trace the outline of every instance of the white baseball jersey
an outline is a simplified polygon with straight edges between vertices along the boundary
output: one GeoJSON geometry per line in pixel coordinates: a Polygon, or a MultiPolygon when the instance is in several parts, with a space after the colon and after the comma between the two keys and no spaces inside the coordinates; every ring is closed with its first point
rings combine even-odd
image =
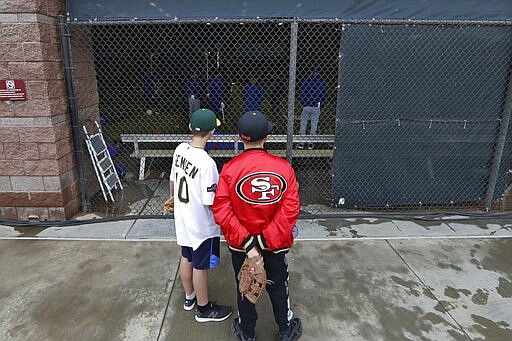
{"type": "Polygon", "coordinates": [[[213,237],[220,236],[220,228],[215,222],[211,208],[206,207],[205,205],[213,205],[215,191],[219,177],[218,171],[215,162],[207,153],[204,149],[192,146],[188,143],[182,143],[176,148],[173,158],[170,176],[170,181],[174,181],[174,211],[176,232],[178,245],[191,247],[195,250],[199,247],[204,240],[213,237]]]}

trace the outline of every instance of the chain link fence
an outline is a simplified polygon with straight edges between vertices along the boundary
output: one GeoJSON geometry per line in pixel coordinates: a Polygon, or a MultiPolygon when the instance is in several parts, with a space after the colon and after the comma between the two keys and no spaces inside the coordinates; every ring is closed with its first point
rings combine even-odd
{"type": "Polygon", "coordinates": [[[509,79],[512,55],[512,27],[505,25],[479,25],[468,23],[359,22],[271,20],[241,20],[235,21],[212,21],[80,22],[68,23],[76,93],[78,100],[97,86],[98,113],[79,110],[80,120],[100,119],[104,136],[125,187],[114,204],[105,204],[93,177],[88,179],[88,197],[93,211],[117,214],[162,214],[162,205],[169,195],[168,180],[173,149],[187,137],[189,113],[195,106],[212,109],[222,122],[217,135],[207,146],[219,169],[243,147],[236,140],[236,121],[248,109],[261,109],[274,124],[273,135],[267,144],[269,152],[287,158],[296,170],[303,213],[322,215],[364,209],[460,209],[483,210],[489,202],[492,210],[505,209],[510,183],[512,132],[505,118],[510,117],[509,79]],[[85,50],[90,52],[89,67],[76,67],[85,50]],[[94,84],[77,86],[79,78],[91,78],[94,84]]]}

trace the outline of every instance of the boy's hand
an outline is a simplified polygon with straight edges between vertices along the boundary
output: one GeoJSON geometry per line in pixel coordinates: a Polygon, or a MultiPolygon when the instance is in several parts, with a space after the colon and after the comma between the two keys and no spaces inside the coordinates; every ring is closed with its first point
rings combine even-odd
{"type": "Polygon", "coordinates": [[[247,255],[247,257],[252,258],[259,258],[260,256],[260,254],[257,248],[255,247],[254,247],[246,253],[247,255]]]}

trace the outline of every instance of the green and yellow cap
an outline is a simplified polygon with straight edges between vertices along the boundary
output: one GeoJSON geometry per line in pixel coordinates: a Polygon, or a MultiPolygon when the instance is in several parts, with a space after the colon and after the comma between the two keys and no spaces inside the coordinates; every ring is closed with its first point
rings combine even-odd
{"type": "Polygon", "coordinates": [[[206,132],[212,130],[217,127],[222,123],[217,119],[215,113],[208,109],[198,109],[191,115],[190,120],[190,124],[193,131],[198,132],[206,132]]]}

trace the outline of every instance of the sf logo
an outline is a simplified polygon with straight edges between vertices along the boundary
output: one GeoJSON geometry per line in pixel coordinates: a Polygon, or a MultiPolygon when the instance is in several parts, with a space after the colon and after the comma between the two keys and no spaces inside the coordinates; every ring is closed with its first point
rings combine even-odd
{"type": "Polygon", "coordinates": [[[263,205],[271,204],[279,201],[287,188],[287,181],[279,174],[271,172],[255,172],[244,177],[237,182],[236,187],[236,193],[241,199],[249,203],[263,205]]]}
{"type": "Polygon", "coordinates": [[[252,193],[259,193],[262,195],[257,199],[260,200],[269,200],[272,196],[272,198],[275,197],[276,190],[279,190],[279,185],[275,184],[276,185],[272,185],[270,182],[270,177],[258,177],[260,178],[255,178],[251,180],[252,189],[252,193]],[[271,195],[271,197],[268,196],[271,195]]]}

